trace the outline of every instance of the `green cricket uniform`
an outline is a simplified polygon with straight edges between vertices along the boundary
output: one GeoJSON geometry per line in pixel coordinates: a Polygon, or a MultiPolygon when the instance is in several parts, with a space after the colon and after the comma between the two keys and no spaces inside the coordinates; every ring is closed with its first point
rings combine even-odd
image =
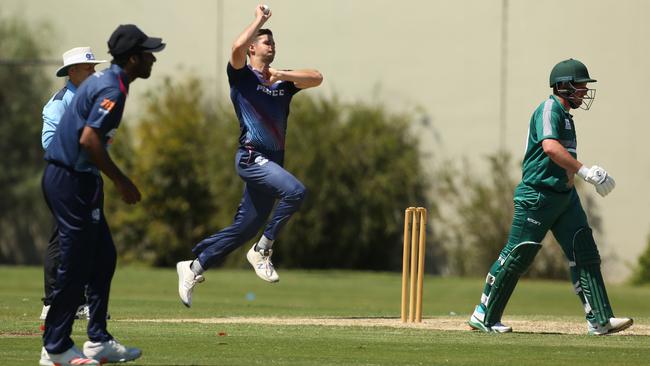
{"type": "Polygon", "coordinates": [[[522,166],[522,180],[516,188],[514,195],[514,214],[508,241],[488,274],[480,304],[475,312],[489,328],[501,320],[501,316],[519,278],[527,270],[541,246],[541,242],[550,229],[554,234],[569,262],[572,281],[590,322],[605,323],[613,316],[600,273],[600,257],[579,198],[575,188],[570,186],[567,171],[555,163],[543,152],[542,141],[546,139],[556,139],[575,159],[577,143],[574,123],[571,116],[556,96],[552,95],[534,111],[530,121],[526,150],[522,166]]]}
{"type": "Polygon", "coordinates": [[[508,242],[501,255],[505,258],[515,245],[527,241],[540,243],[548,231],[552,230],[568,258],[572,261],[572,237],[579,228],[588,227],[587,220],[574,187],[569,187],[569,178],[565,169],[556,164],[543,152],[542,143],[543,139],[554,139],[561,143],[573,157],[577,157],[577,147],[575,127],[572,117],[555,96],[552,95],[534,111],[529,124],[527,145],[522,167],[522,180],[515,190],[514,200],[515,212],[508,242]]]}
{"type": "Polygon", "coordinates": [[[552,95],[539,106],[532,115],[529,127],[526,151],[523,162],[523,173],[522,182],[528,186],[560,192],[567,192],[572,189],[567,186],[568,178],[566,171],[551,160],[544,152],[541,144],[544,139],[554,139],[560,142],[575,159],[576,157],[576,136],[574,123],[571,115],[566,111],[557,97],[552,95]]]}

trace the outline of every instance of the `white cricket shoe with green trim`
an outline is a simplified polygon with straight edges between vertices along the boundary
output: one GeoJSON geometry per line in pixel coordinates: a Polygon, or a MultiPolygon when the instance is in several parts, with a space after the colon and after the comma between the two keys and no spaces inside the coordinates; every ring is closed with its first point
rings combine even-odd
{"type": "Polygon", "coordinates": [[[616,333],[624,330],[628,328],[633,325],[633,319],[629,318],[610,318],[608,323],[604,325],[601,325],[597,323],[592,323],[587,320],[588,328],[588,335],[604,335],[616,333]]]}
{"type": "Polygon", "coordinates": [[[491,326],[485,326],[484,321],[485,314],[483,308],[479,305],[477,305],[468,323],[471,328],[475,330],[479,330],[488,333],[507,333],[512,332],[512,328],[503,324],[500,321],[491,326]]]}

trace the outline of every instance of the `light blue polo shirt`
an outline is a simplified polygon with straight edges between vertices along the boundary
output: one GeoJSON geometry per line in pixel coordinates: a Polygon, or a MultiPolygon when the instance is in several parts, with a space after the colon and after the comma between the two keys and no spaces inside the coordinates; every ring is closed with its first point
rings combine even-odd
{"type": "Polygon", "coordinates": [[[51,141],[51,140],[64,113],[70,104],[76,91],[76,88],[72,82],[68,80],[65,86],[50,98],[48,102],[44,107],[42,113],[43,122],[42,137],[42,145],[44,150],[46,150],[51,141]]]}

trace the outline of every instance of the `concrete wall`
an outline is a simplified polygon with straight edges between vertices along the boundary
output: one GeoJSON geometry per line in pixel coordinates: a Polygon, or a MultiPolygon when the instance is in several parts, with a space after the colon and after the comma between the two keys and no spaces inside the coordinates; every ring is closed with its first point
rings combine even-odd
{"type": "MultiPolygon", "coordinates": [[[[274,14],[268,24],[274,31],[278,47],[275,66],[289,68],[312,67],[321,70],[325,76],[325,85],[313,92],[338,96],[347,101],[379,99],[395,110],[416,109],[428,120],[425,148],[448,157],[465,156],[477,164],[501,145],[520,159],[523,153],[528,122],[532,111],[549,94],[548,75],[555,62],[571,57],[583,60],[596,80],[597,98],[591,110],[574,112],[579,140],[579,158],[587,165],[602,165],[617,179],[617,189],[605,199],[597,199],[604,222],[605,235],[601,239],[601,252],[618,254],[619,260],[607,264],[608,279],[620,280],[629,274],[629,267],[644,248],[649,226],[650,197],[645,193],[650,181],[650,155],[644,149],[650,128],[646,120],[645,96],[650,56],[650,25],[645,18],[650,12],[650,2],[641,0],[544,0],[509,0],[507,10],[507,63],[505,109],[501,110],[502,0],[482,0],[434,1],[268,0],[274,14]]],[[[80,0],[39,1],[35,0],[3,0],[0,11],[4,16],[17,15],[37,24],[49,21],[57,30],[49,40],[52,50],[51,58],[58,59],[63,51],[73,46],[91,45],[100,57],[106,57],[106,39],[119,23],[135,23],[151,36],[162,36],[169,45],[159,58],[150,81],[137,81],[132,88],[135,99],[164,75],[183,78],[188,72],[201,73],[210,84],[215,97],[227,97],[227,84],[224,72],[232,40],[253,20],[255,0],[201,0],[179,1],[115,0],[111,2],[80,0]]],[[[138,114],[139,103],[131,102],[127,107],[127,116],[138,114]]]]}

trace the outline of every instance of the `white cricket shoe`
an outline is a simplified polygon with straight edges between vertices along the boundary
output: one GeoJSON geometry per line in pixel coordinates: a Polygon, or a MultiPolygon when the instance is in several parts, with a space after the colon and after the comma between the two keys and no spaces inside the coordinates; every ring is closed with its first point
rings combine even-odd
{"type": "Polygon", "coordinates": [[[178,284],[179,295],[183,304],[187,307],[191,307],[192,301],[192,295],[193,289],[196,284],[204,281],[206,279],[201,275],[197,275],[191,270],[191,266],[192,260],[178,262],[176,266],[179,280],[179,286],[178,284]]]}
{"type": "Polygon", "coordinates": [[[504,324],[499,321],[490,327],[494,333],[507,333],[512,332],[512,327],[504,325],[504,324]]]}
{"type": "Polygon", "coordinates": [[[88,341],[84,343],[83,352],[86,357],[91,358],[99,362],[100,364],[109,363],[125,362],[137,359],[141,356],[142,352],[140,349],[136,348],[127,347],[118,342],[114,339],[104,342],[94,342],[88,341]]]}
{"type": "Polygon", "coordinates": [[[246,257],[249,262],[253,267],[258,277],[268,282],[274,283],[279,281],[279,277],[271,261],[272,249],[262,250],[256,251],[255,248],[256,244],[255,243],[247,253],[246,257]]]}
{"type": "Polygon", "coordinates": [[[616,333],[624,330],[630,327],[633,323],[633,319],[629,318],[610,318],[608,323],[604,325],[601,325],[597,323],[592,323],[587,320],[588,328],[588,335],[604,335],[616,333]]]}
{"type": "Polygon", "coordinates": [[[54,365],[47,352],[45,348],[43,347],[42,346],[41,357],[39,363],[40,366],[52,366],[54,365]]]}
{"type": "Polygon", "coordinates": [[[60,354],[48,354],[44,347],[41,353],[41,361],[40,365],[45,365],[41,362],[43,362],[43,353],[45,352],[49,357],[50,365],[63,366],[88,365],[100,365],[99,361],[93,359],[86,356],[76,347],[72,346],[71,348],[64,352],[60,354]]]}
{"type": "Polygon", "coordinates": [[[49,311],[50,307],[50,305],[43,305],[42,311],[39,318],[41,320],[45,320],[49,311]]]}
{"type": "Polygon", "coordinates": [[[478,330],[489,333],[507,333],[512,332],[512,327],[507,326],[499,321],[491,326],[486,326],[484,323],[485,314],[483,309],[479,304],[475,309],[473,313],[468,322],[469,326],[473,329],[478,330]]]}

